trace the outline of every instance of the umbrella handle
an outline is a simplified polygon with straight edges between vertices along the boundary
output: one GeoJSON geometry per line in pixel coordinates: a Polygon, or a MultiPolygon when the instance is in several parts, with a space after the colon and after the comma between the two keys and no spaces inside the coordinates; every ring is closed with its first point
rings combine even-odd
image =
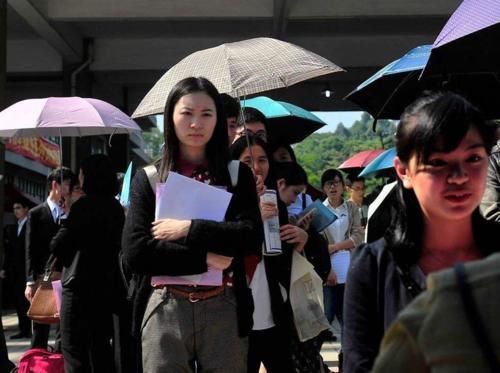
{"type": "Polygon", "coordinates": [[[245,136],[249,153],[250,153],[251,163],[250,167],[254,176],[254,180],[256,181],[256,179],[254,167],[254,159],[252,151],[250,144],[249,135],[247,130],[246,125],[244,110],[244,103],[246,100],[246,95],[244,95],[243,102],[243,106],[242,104],[239,96],[236,90],[236,93],[240,108],[240,117],[239,119],[243,121],[243,126],[245,130],[245,136]]]}

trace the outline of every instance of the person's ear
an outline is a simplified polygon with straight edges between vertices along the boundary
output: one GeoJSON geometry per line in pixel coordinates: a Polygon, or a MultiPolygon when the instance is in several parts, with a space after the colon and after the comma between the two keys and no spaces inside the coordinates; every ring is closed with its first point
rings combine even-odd
{"type": "Polygon", "coordinates": [[[286,182],[284,178],[281,178],[277,180],[277,186],[279,190],[283,188],[286,188],[286,182]]]}
{"type": "Polygon", "coordinates": [[[411,179],[409,176],[409,170],[408,166],[405,162],[401,161],[399,157],[396,156],[394,160],[394,167],[398,176],[401,180],[403,184],[403,186],[407,189],[412,189],[412,184],[411,179]]]}

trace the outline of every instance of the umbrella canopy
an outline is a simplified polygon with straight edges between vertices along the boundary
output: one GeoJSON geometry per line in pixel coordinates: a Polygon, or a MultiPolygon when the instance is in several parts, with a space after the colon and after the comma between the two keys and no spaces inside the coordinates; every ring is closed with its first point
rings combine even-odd
{"type": "Polygon", "coordinates": [[[129,207],[130,199],[130,190],[132,174],[132,162],[130,162],[123,178],[122,186],[119,200],[122,206],[127,208],[129,207]]]}
{"type": "MultiPolygon", "coordinates": [[[[434,42],[429,60],[423,72],[423,77],[437,75],[481,73],[495,73],[497,80],[500,72],[500,48],[498,47],[500,38],[500,4],[498,0],[464,0],[450,18],[434,42]]],[[[496,77],[490,75],[490,80],[496,77]]]]}
{"type": "Polygon", "coordinates": [[[268,128],[270,142],[274,142],[282,144],[293,144],[301,141],[313,132],[327,124],[310,112],[298,106],[282,101],[276,101],[270,98],[264,96],[260,96],[249,100],[245,100],[242,105],[246,107],[252,107],[262,112],[270,122],[268,128]]]}
{"type": "Polygon", "coordinates": [[[343,162],[338,168],[346,172],[351,173],[357,174],[364,168],[374,159],[385,150],[383,149],[373,149],[371,150],[365,150],[355,154],[343,162]]]}
{"type": "Polygon", "coordinates": [[[491,74],[457,74],[451,75],[444,79],[441,75],[427,76],[420,77],[423,69],[430,57],[431,49],[430,45],[424,45],[413,49],[399,59],[391,63],[364,82],[345,98],[357,104],[377,119],[383,118],[388,119],[399,119],[404,109],[416,99],[425,90],[432,90],[451,91],[462,95],[479,108],[487,119],[495,119],[500,117],[500,77],[492,78],[491,74]]]}
{"type": "Polygon", "coordinates": [[[368,112],[375,118],[398,119],[404,109],[425,87],[423,83],[418,80],[420,74],[427,62],[431,51],[431,45],[422,45],[411,50],[403,56],[387,65],[357,87],[355,90],[344,98],[355,103],[368,112]]]}
{"type": "Polygon", "coordinates": [[[258,93],[278,88],[287,87],[302,81],[327,74],[344,70],[327,59],[305,49],[290,43],[270,38],[256,38],[238,42],[223,44],[219,46],[199,51],[188,56],[175,65],[164,74],[143,99],[132,116],[139,117],[163,112],[166,100],[173,86],[183,79],[192,76],[201,76],[210,80],[216,87],[220,93],[227,93],[236,97],[258,93]]]}
{"type": "Polygon", "coordinates": [[[360,177],[379,176],[384,176],[393,169],[394,165],[394,159],[396,156],[396,149],[397,148],[393,147],[386,150],[380,154],[367,165],[359,175],[360,177]]]}
{"type": "Polygon", "coordinates": [[[17,102],[0,112],[0,137],[34,137],[67,136],[77,137],[82,136],[114,134],[125,134],[134,131],[141,131],[140,127],[127,115],[113,105],[97,99],[74,97],[51,97],[39,99],[30,99],[17,102]]]}

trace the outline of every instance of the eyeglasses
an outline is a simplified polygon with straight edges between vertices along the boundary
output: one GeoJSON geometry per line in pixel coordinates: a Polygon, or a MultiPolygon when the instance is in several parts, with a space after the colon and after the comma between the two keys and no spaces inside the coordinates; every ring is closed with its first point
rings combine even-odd
{"type": "Polygon", "coordinates": [[[342,184],[342,181],[338,180],[333,180],[325,182],[324,186],[328,188],[332,187],[336,187],[342,184]]]}
{"type": "Polygon", "coordinates": [[[263,130],[259,130],[255,132],[252,131],[248,129],[244,129],[236,135],[237,138],[245,136],[256,137],[261,139],[267,142],[267,133],[263,130]]]}

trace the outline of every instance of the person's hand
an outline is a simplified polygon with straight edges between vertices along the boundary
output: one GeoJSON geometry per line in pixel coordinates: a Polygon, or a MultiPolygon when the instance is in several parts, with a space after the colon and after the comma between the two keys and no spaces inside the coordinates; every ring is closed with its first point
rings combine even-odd
{"type": "Polygon", "coordinates": [[[297,221],[297,226],[298,226],[307,231],[309,228],[312,221],[315,209],[313,209],[310,211],[305,215],[297,221]]]}
{"type": "Polygon", "coordinates": [[[151,229],[154,238],[158,240],[164,240],[175,241],[186,237],[189,231],[191,224],[191,220],[164,219],[160,219],[152,223],[153,227],[151,229]]]}
{"type": "Polygon", "coordinates": [[[26,298],[30,303],[34,295],[35,291],[35,286],[33,285],[27,285],[25,289],[25,290],[24,294],[26,298]]]}
{"type": "Polygon", "coordinates": [[[231,264],[233,258],[217,254],[211,252],[207,252],[207,265],[211,267],[213,267],[220,270],[224,270],[228,268],[231,264]]]}
{"type": "Polygon", "coordinates": [[[5,279],[7,276],[6,271],[4,270],[0,270],[0,277],[1,279],[5,279]]]}
{"type": "Polygon", "coordinates": [[[330,272],[327,278],[326,283],[327,286],[335,286],[337,283],[337,277],[336,273],[332,270],[330,270],[330,272]]]}
{"type": "Polygon", "coordinates": [[[271,202],[260,201],[260,208],[262,220],[264,221],[274,216],[278,216],[278,209],[275,203],[271,202]]]}
{"type": "Polygon", "coordinates": [[[289,224],[287,224],[280,227],[280,238],[281,240],[291,244],[295,244],[294,249],[298,251],[298,252],[302,252],[306,243],[308,239],[308,235],[306,231],[299,227],[289,224]]]}
{"type": "Polygon", "coordinates": [[[328,250],[330,254],[333,254],[340,250],[341,250],[338,246],[337,244],[329,244],[328,246],[328,250]]]}
{"type": "Polygon", "coordinates": [[[257,175],[255,176],[256,184],[256,188],[258,196],[262,196],[265,192],[267,187],[266,186],[264,183],[264,179],[263,179],[262,175],[257,175]]]}

